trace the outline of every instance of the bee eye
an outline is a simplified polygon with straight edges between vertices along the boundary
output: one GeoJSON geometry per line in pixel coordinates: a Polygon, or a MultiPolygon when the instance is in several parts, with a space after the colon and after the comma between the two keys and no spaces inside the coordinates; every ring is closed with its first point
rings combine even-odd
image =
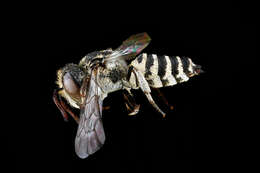
{"type": "Polygon", "coordinates": [[[79,88],[75,82],[73,78],[70,74],[71,73],[66,73],[63,77],[63,84],[64,88],[68,94],[76,96],[79,94],[79,88]]]}

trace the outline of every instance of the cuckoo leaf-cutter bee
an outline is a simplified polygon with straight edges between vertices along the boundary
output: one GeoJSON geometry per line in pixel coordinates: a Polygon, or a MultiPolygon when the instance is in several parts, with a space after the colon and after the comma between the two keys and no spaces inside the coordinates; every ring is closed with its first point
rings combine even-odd
{"type": "MultiPolygon", "coordinates": [[[[124,96],[126,102],[126,106],[130,116],[138,113],[140,105],[136,104],[130,89],[141,89],[144,93],[151,104],[158,112],[165,116],[165,114],[157,105],[154,101],[151,95],[151,88],[157,89],[162,87],[171,86],[188,80],[191,77],[202,73],[201,66],[194,64],[190,58],[177,56],[159,56],[152,54],[140,53],[150,42],[151,40],[147,33],[141,33],[132,36],[123,42],[121,46],[114,50],[110,49],[92,52],[83,57],[78,64],[68,64],[64,67],[58,70],[57,75],[57,82],[59,89],[54,91],[53,100],[61,112],[65,120],[69,119],[67,113],[71,115],[78,124],[78,128],[75,143],[75,150],[77,155],[81,158],[85,158],[99,150],[105,141],[105,135],[102,122],[102,103],[109,93],[120,90],[125,91],[124,96]],[[67,104],[63,101],[62,97],[68,102],[71,107],[80,109],[80,115],[78,116],[73,113],[67,104]]],[[[168,104],[164,97],[165,104],[168,104]]]]}

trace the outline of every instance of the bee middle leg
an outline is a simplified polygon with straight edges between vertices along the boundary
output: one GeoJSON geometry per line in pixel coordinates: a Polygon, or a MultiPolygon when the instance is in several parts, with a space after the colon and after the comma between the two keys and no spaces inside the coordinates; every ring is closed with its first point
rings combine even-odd
{"type": "Polygon", "coordinates": [[[166,114],[160,109],[154,101],[151,95],[151,90],[148,83],[142,73],[137,70],[134,68],[133,67],[133,71],[137,79],[139,85],[141,89],[145,94],[147,98],[150,103],[157,111],[163,115],[164,118],[166,114]]]}
{"type": "Polygon", "coordinates": [[[128,115],[130,116],[135,115],[139,112],[140,106],[141,105],[136,104],[136,103],[133,96],[132,97],[132,92],[131,94],[130,90],[123,90],[123,94],[124,98],[126,101],[125,106],[126,104],[127,111],[129,112],[128,115]]]}

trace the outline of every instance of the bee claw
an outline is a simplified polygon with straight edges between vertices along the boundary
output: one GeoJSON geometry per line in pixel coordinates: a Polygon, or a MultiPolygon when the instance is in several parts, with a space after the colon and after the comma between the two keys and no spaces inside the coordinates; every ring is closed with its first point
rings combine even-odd
{"type": "Polygon", "coordinates": [[[161,115],[163,116],[164,119],[166,116],[166,114],[161,115]]]}
{"type": "MultiPolygon", "coordinates": [[[[139,111],[140,107],[140,106],[141,105],[136,105],[134,109],[131,110],[133,111],[127,114],[130,116],[136,115],[139,111]]],[[[128,108],[128,110],[129,110],[129,109],[128,108]]]]}

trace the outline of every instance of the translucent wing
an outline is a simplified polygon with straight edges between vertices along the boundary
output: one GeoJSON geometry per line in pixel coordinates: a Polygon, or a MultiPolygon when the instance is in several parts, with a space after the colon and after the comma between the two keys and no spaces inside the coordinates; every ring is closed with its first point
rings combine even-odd
{"type": "Polygon", "coordinates": [[[77,155],[81,158],[85,158],[94,153],[101,148],[105,141],[105,135],[102,122],[101,120],[102,116],[102,106],[103,100],[100,98],[101,94],[101,90],[97,84],[96,83],[96,76],[92,71],[92,74],[89,81],[87,95],[85,102],[85,104],[81,107],[80,118],[79,124],[75,141],[75,150],[77,155]]]}
{"type": "Polygon", "coordinates": [[[116,49],[105,61],[109,61],[114,60],[120,57],[121,57],[127,60],[128,59],[130,59],[134,57],[138,54],[150,43],[151,39],[147,33],[141,33],[134,35],[130,36],[127,40],[124,41],[121,46],[116,49]]]}

